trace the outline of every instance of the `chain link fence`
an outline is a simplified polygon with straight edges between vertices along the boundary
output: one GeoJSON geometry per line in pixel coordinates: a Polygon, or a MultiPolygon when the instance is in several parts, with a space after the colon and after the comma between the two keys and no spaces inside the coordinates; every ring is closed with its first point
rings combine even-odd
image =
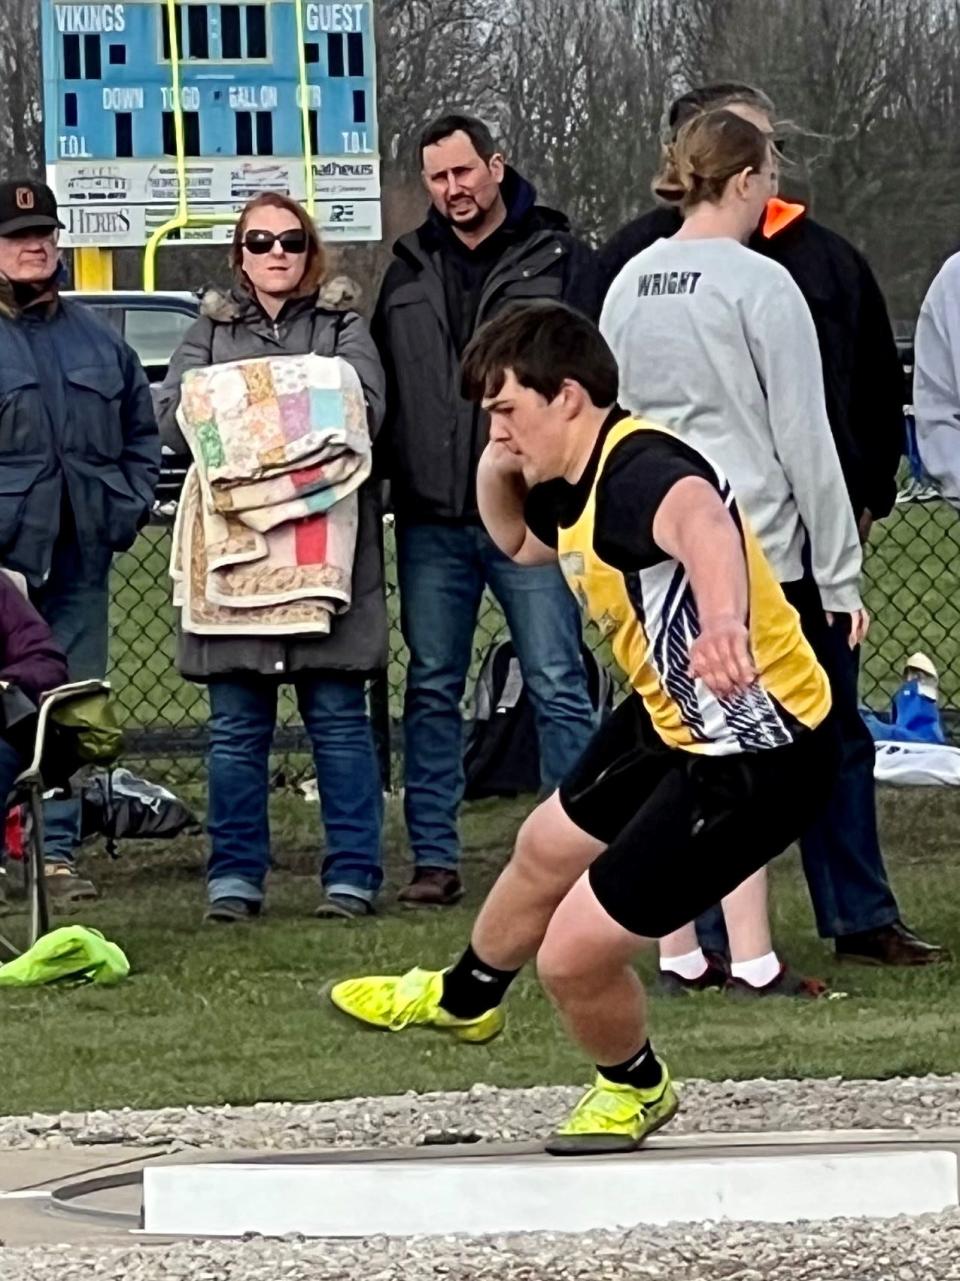
{"type": "MultiPolygon", "coordinates": [[[[111,630],[111,676],[118,710],[127,733],[127,764],[147,776],[174,784],[201,779],[206,741],[207,700],[204,688],[181,679],[175,667],[175,613],[170,600],[169,562],[172,530],[169,520],[158,517],[143,533],[132,550],[116,561],[113,580],[111,630]]],[[[960,596],[957,567],[960,562],[960,517],[942,501],[905,501],[874,531],[866,559],[866,601],[874,620],[863,658],[861,700],[873,710],[884,710],[902,677],[905,658],[920,649],[938,666],[945,723],[960,736],[960,596]]],[[[371,687],[370,701],[385,778],[396,787],[399,780],[400,722],[407,656],[399,628],[393,532],[389,518],[384,529],[391,654],[387,673],[371,687]]],[[[274,760],[276,781],[298,783],[312,773],[307,743],[289,690],[283,691],[274,760]]],[[[469,713],[473,680],[488,646],[507,635],[502,616],[494,600],[485,597],[476,634],[474,660],[464,705],[469,713]]]]}

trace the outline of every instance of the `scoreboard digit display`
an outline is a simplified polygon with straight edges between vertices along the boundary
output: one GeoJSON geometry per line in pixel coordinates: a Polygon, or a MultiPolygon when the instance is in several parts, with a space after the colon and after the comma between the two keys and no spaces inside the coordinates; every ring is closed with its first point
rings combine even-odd
{"type": "MultiPolygon", "coordinates": [[[[127,247],[144,245],[152,232],[175,214],[179,192],[171,54],[178,47],[189,209],[195,213],[231,213],[260,192],[278,191],[306,199],[299,27],[303,33],[313,190],[318,224],[328,241],[379,240],[381,232],[373,0],[336,3],[290,0],[202,2],[178,0],[173,34],[166,0],[128,0],[103,4],[41,0],[43,54],[45,147],[49,181],[61,204],[65,246],[127,247]]],[[[175,232],[181,240],[227,239],[231,229],[206,227],[175,232]]]]}

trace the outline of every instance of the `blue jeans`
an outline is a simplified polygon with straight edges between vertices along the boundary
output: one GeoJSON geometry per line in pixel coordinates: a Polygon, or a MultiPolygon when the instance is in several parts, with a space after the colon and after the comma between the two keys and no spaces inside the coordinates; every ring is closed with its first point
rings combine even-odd
{"type": "MultiPolygon", "coordinates": [[[[817,626],[808,620],[816,617],[809,593],[817,589],[806,581],[784,584],[785,595],[801,612],[806,633],[830,679],[835,715],[841,742],[841,760],[834,789],[828,803],[804,834],[800,843],[802,862],[820,937],[830,939],[880,928],[899,919],[899,909],[886,873],[877,830],[874,769],[875,751],[873,740],[858,710],[859,649],[852,652],[847,642],[849,630],[842,615],[834,626],[817,626]]],[[[721,911],[716,907],[697,921],[702,946],[723,953],[727,946],[721,911]]]]}
{"type": "MultiPolygon", "coordinates": [[[[271,859],[268,816],[269,754],[276,722],[279,681],[251,674],[212,681],[209,686],[210,720],[208,832],[212,843],[207,875],[209,898],[237,897],[260,903],[271,859]]],[[[319,877],[327,893],[346,892],[372,902],[382,882],[381,835],[383,812],[382,789],[362,680],[330,674],[304,673],[293,678],[300,714],[312,744],[328,850],[319,877]]]]}
{"type": "Polygon", "coordinates": [[[0,848],[2,848],[2,824],[14,783],[16,779],[26,766],[19,752],[4,738],[0,735],[0,848]]]}
{"type": "Polygon", "coordinates": [[[535,713],[544,786],[553,788],[577,761],[597,725],[580,652],[581,625],[578,607],[557,566],[521,567],[502,554],[481,527],[397,523],[397,544],[402,633],[410,652],[404,711],[405,777],[405,816],[416,865],[457,869],[460,853],[457,818],[464,787],[461,707],[483,590],[488,585],[503,609],[535,713]]]}
{"type": "MultiPolygon", "coordinates": [[[[31,592],[31,600],[50,627],[57,642],[66,654],[70,681],[105,679],[108,656],[109,569],[92,569],[83,562],[74,535],[68,534],[55,545],[50,576],[45,584],[31,592]]],[[[73,864],[81,830],[81,803],[79,798],[46,801],[44,805],[45,857],[47,862],[73,864]]]]}

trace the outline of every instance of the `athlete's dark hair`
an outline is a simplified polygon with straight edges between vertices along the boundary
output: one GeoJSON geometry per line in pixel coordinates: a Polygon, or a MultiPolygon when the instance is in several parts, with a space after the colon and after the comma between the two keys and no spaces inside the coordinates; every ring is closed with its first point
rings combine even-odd
{"type": "Polygon", "coordinates": [[[596,325],[585,316],[562,303],[544,300],[513,305],[482,326],[468,346],[463,357],[464,395],[476,401],[498,395],[510,370],[521,385],[533,389],[550,402],[558,395],[565,380],[571,380],[582,386],[595,406],[605,408],[615,403],[618,394],[619,376],[615,359],[596,325]]]}
{"type": "Polygon", "coordinates": [[[700,113],[739,104],[751,106],[774,118],[775,108],[771,98],[760,89],[743,82],[733,81],[719,81],[693,87],[672,101],[667,114],[667,122],[670,132],[675,136],[682,125],[700,113]]]}
{"type": "Polygon", "coordinates": [[[446,114],[432,121],[422,132],[419,140],[417,153],[418,163],[422,168],[424,149],[445,139],[457,132],[463,132],[469,138],[477,153],[484,162],[488,162],[499,150],[493,135],[487,125],[477,118],[461,114],[446,114]]]}

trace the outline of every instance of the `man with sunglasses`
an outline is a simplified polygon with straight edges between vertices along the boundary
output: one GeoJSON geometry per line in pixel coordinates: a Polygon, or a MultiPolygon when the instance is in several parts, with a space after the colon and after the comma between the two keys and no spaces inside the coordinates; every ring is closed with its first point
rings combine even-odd
{"type": "MultiPolygon", "coordinates": [[[[72,681],[105,677],[108,642],[108,576],[113,553],[130,547],[148,517],[159,472],[160,444],[147,379],[132,349],[82,305],[59,297],[65,275],[57,246],[61,224],[54,193],[42,183],[20,180],[0,183],[0,566],[24,575],[31,599],[66,654],[72,681]]],[[[96,897],[95,887],[75,873],[74,852],[79,839],[80,801],[50,801],[45,817],[48,892],[60,904],[96,897]]]]}
{"type": "MultiPolygon", "coordinates": [[[[896,494],[896,478],[903,441],[903,376],[883,296],[866,260],[850,242],[810,218],[804,206],[773,198],[748,247],[782,265],[794,279],[809,306],[817,332],[824,375],[826,409],[862,541],[866,543],[873,520],[890,514],[896,494]]],[[[800,847],[820,936],[835,940],[838,959],[882,965],[916,965],[943,961],[945,950],[920,939],[902,923],[881,854],[876,819],[873,742],[858,709],[859,649],[847,645],[848,624],[842,614],[823,634],[830,651],[818,655],[830,675],[843,750],[839,779],[828,810],[807,830],[800,847]]],[[[672,139],[695,114],[721,106],[743,117],[777,141],[774,105],[763,91],[736,81],[697,86],[673,101],[666,117],[672,139]]],[[[605,290],[628,261],[660,239],[675,235],[683,219],[674,208],[660,207],[634,220],[609,240],[600,253],[605,290]]],[[[718,912],[699,926],[705,952],[723,951],[718,912]]],[[[705,980],[692,972],[680,978],[696,986],[705,980]]]]}

